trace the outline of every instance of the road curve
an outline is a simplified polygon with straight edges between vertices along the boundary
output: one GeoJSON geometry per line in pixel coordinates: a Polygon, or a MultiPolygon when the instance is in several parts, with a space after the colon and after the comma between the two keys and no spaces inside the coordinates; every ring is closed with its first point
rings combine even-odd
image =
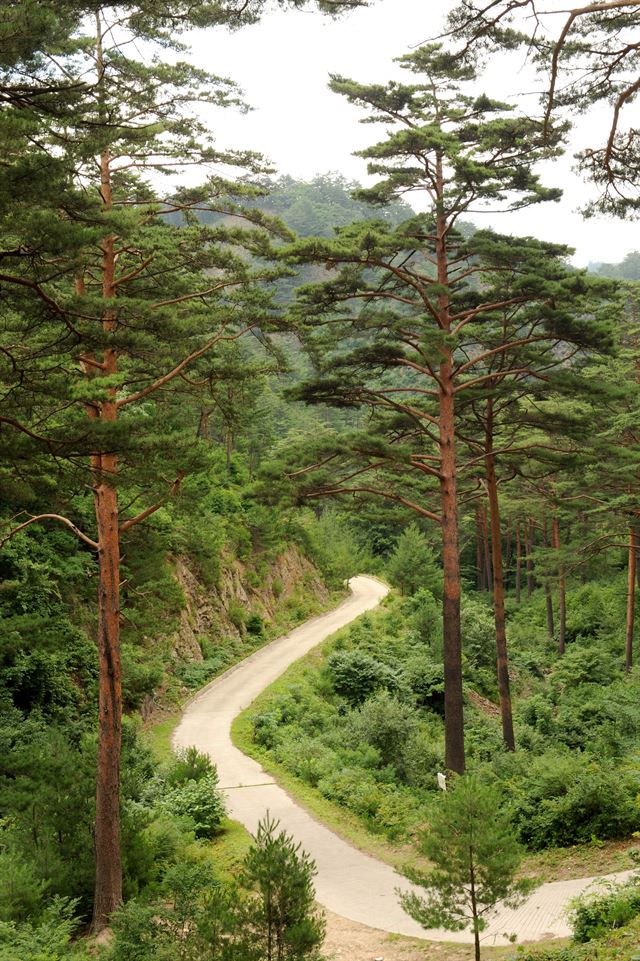
{"type": "MultiPolygon", "coordinates": [[[[366,611],[375,608],[389,591],[385,584],[371,577],[358,576],[350,580],[351,595],[330,613],[309,620],[289,634],[260,649],[211,682],[190,701],[173,736],[174,749],[196,746],[216,763],[221,787],[226,795],[229,814],[253,833],[267,809],[315,860],[317,866],[316,889],[317,901],[336,914],[377,929],[413,937],[465,943],[472,941],[471,932],[425,931],[401,909],[395,890],[411,888],[391,867],[353,848],[301,808],[256,761],[241,752],[232,744],[230,730],[234,718],[291,665],[336,631],[366,611]]],[[[547,883],[538,888],[522,907],[516,910],[501,909],[482,936],[485,944],[508,944],[507,935],[515,933],[519,942],[570,935],[566,914],[567,903],[594,882],[593,878],[547,883]]],[[[633,872],[625,872],[611,877],[622,881],[633,872]]]]}

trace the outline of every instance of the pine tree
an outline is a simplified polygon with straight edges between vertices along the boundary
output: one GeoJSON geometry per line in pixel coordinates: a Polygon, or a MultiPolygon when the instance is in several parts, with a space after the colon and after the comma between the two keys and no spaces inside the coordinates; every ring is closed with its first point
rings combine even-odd
{"type": "Polygon", "coordinates": [[[136,42],[163,49],[172,46],[180,29],[220,22],[219,5],[175,3],[159,11],[139,5],[98,9],[83,26],[94,31],[69,39],[59,61],[35,58],[33,69],[82,91],[70,110],[41,111],[27,159],[53,154],[59,191],[42,190],[38,205],[26,201],[8,210],[9,237],[19,256],[6,258],[0,279],[9,293],[4,305],[3,371],[7,393],[26,417],[10,421],[32,443],[64,460],[76,489],[87,482],[83,466],[87,461],[95,507],[95,534],[56,509],[27,518],[9,533],[49,519],[64,523],[96,554],[99,569],[98,644],[100,671],[99,702],[99,748],[95,822],[96,886],[93,927],[98,930],[121,900],[122,882],[119,840],[119,790],[122,698],[120,673],[121,537],[175,494],[197,451],[182,437],[170,390],[204,355],[248,331],[272,326],[276,313],[263,282],[275,280],[282,271],[269,266],[271,235],[287,233],[276,222],[246,205],[262,189],[212,174],[203,187],[173,189],[169,198],[159,199],[149,184],[149,175],[211,164],[250,175],[262,170],[257,155],[216,149],[203,126],[190,115],[192,103],[205,98],[221,107],[241,104],[233,84],[178,61],[171,65],[149,55],[144,64],[135,58],[136,42]],[[195,217],[199,209],[235,215],[235,224],[205,227],[195,217]],[[132,501],[121,510],[120,491],[128,485],[132,501]],[[182,226],[166,224],[170,213],[180,213],[182,226]],[[38,410],[39,432],[28,427],[34,410],[38,410]]]}
{"type": "Polygon", "coordinates": [[[544,78],[542,97],[545,113],[545,127],[549,129],[552,118],[562,115],[581,114],[593,104],[606,105],[609,111],[607,122],[590,124],[590,132],[596,132],[596,139],[578,153],[579,168],[600,188],[600,196],[585,209],[587,214],[602,212],[634,217],[640,207],[640,140],[638,131],[631,123],[630,109],[640,88],[637,65],[640,42],[637,37],[638,0],[608,0],[587,4],[569,5],[560,12],[565,16],[560,26],[557,21],[558,10],[537,0],[497,0],[487,5],[465,0],[449,14],[447,35],[458,46],[459,56],[465,61],[521,47],[535,51],[535,58],[544,78]]]}
{"type": "Polygon", "coordinates": [[[394,228],[378,221],[363,222],[339,230],[335,241],[316,240],[298,243],[290,254],[297,262],[316,261],[339,270],[324,284],[302,288],[298,313],[308,327],[331,320],[330,333],[318,339],[317,357],[324,355],[325,378],[300,393],[306,399],[383,408],[405,418],[428,446],[410,457],[409,471],[420,471],[424,483],[436,482],[438,508],[424,508],[425,491],[415,496],[388,485],[366,484],[362,475],[390,461],[412,429],[389,422],[396,434],[390,457],[373,442],[359,448],[369,462],[349,475],[356,480],[325,487],[323,494],[346,492],[380,494],[405,504],[441,526],[445,578],[443,602],[447,746],[447,767],[460,773],[464,767],[460,629],[460,587],[455,409],[457,393],[488,378],[473,376],[475,357],[462,361],[456,351],[468,325],[480,326],[486,316],[513,305],[550,300],[551,290],[531,272],[532,260],[559,257],[559,250],[530,240],[517,242],[483,231],[466,238],[455,226],[472,205],[488,203],[520,207],[557,197],[559,192],[541,187],[530,166],[547,148],[540,147],[541,125],[529,119],[510,116],[509,108],[486,97],[470,97],[463,90],[474,77],[472,69],[459,68],[445,51],[431,45],[401,59],[402,66],[417,75],[418,84],[368,87],[334,76],[332,88],[368,110],[371,118],[384,119],[397,128],[382,142],[361,153],[370,160],[369,171],[383,179],[358,195],[379,205],[410,192],[423,192],[433,209],[394,228]],[[486,269],[505,270],[512,279],[509,295],[486,293],[479,277],[486,269]],[[341,358],[336,351],[337,337],[355,337],[357,346],[341,358]]]}
{"type": "Polygon", "coordinates": [[[468,774],[455,780],[434,808],[429,827],[420,840],[422,850],[434,867],[427,872],[411,869],[404,872],[413,883],[425,889],[426,895],[401,893],[401,902],[405,910],[425,928],[442,927],[455,932],[470,927],[474,930],[475,960],[480,961],[480,936],[497,904],[501,902],[516,907],[532,889],[533,883],[527,879],[515,879],[524,852],[516,841],[508,818],[500,807],[501,799],[495,787],[485,782],[477,775],[468,774]]]}

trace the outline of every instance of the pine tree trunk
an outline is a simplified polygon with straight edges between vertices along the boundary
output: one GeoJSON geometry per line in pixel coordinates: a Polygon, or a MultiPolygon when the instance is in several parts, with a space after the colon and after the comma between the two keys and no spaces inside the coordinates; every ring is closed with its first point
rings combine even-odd
{"type": "MultiPolygon", "coordinates": [[[[122,706],[120,647],[120,546],[118,496],[114,482],[118,469],[117,457],[112,452],[101,452],[93,456],[94,496],[99,549],[98,625],[99,689],[98,758],[96,788],[96,818],[94,830],[94,843],[96,863],[94,904],[91,931],[96,934],[107,925],[110,916],[122,901],[122,872],[120,842],[120,774],[122,706]]],[[[103,331],[112,332],[116,326],[115,311],[109,304],[116,296],[116,262],[115,237],[107,236],[102,243],[102,294],[105,304],[103,315],[103,331]]],[[[101,157],[101,193],[104,210],[112,210],[110,159],[109,150],[105,150],[101,157]]],[[[107,388],[106,399],[100,403],[98,416],[104,423],[113,424],[117,419],[116,388],[107,388]]],[[[103,377],[111,377],[117,373],[118,365],[116,350],[104,349],[100,370],[103,377]]]]}
{"type": "MultiPolygon", "coordinates": [[[[565,576],[563,564],[559,563],[558,572],[559,608],[559,624],[558,651],[560,655],[564,654],[566,643],[566,599],[565,576]]],[[[552,524],[552,536],[554,548],[559,552],[561,548],[559,524],[558,518],[554,516],[552,524]]]]}
{"type": "MultiPolygon", "coordinates": [[[[548,576],[546,577],[544,583],[546,610],[547,636],[549,640],[553,640],[555,633],[554,616],[553,601],[551,587],[548,576]]],[[[545,519],[543,534],[543,541],[546,548],[548,545],[548,534],[547,523],[545,519]]]]}
{"type": "MultiPolygon", "coordinates": [[[[99,694],[98,756],[96,790],[96,818],[94,830],[94,842],[96,865],[94,907],[91,929],[94,934],[105,928],[110,916],[122,901],[122,873],[120,847],[120,769],[122,708],[119,630],[120,559],[117,492],[109,483],[101,483],[95,493],[99,549],[99,611],[98,616],[99,694]]],[[[116,469],[115,457],[102,457],[102,470],[106,472],[116,469]]]]}
{"type": "Polygon", "coordinates": [[[534,520],[530,519],[526,536],[525,546],[526,554],[526,571],[527,597],[530,598],[534,589],[534,567],[533,558],[534,536],[534,520]]]}
{"type": "Polygon", "coordinates": [[[483,544],[484,566],[486,574],[485,579],[485,590],[490,593],[493,591],[493,576],[491,560],[491,551],[487,518],[486,510],[483,506],[480,511],[482,526],[483,544]]]}
{"type": "Polygon", "coordinates": [[[460,575],[457,506],[457,481],[456,470],[453,385],[451,377],[452,365],[450,358],[440,365],[440,399],[441,501],[444,581],[443,596],[443,637],[445,704],[445,763],[448,770],[461,774],[465,766],[460,612],[460,575]]]}
{"type": "Polygon", "coordinates": [[[629,533],[628,574],[627,608],[625,650],[625,668],[628,673],[633,667],[633,652],[635,605],[636,563],[637,546],[636,543],[636,534],[635,529],[631,527],[629,533]]]}
{"type": "Polygon", "coordinates": [[[227,473],[229,473],[231,469],[231,464],[234,445],[234,440],[233,431],[231,425],[231,411],[233,400],[233,389],[231,385],[228,385],[227,390],[227,399],[229,403],[229,419],[226,427],[225,436],[226,464],[227,473]]]}
{"type": "Polygon", "coordinates": [[[520,524],[516,524],[516,561],[515,584],[516,603],[519,606],[521,602],[521,568],[522,564],[520,524]]]}
{"type": "Polygon", "coordinates": [[[505,549],[505,558],[504,581],[506,588],[509,578],[509,573],[511,568],[512,558],[512,530],[511,523],[509,520],[506,526],[505,549]]]}
{"type": "Polygon", "coordinates": [[[480,944],[480,932],[478,911],[477,907],[476,884],[473,847],[469,849],[469,891],[471,902],[472,923],[474,935],[474,945],[475,949],[474,956],[474,961],[481,961],[480,944]]]}
{"type": "MultiPolygon", "coordinates": [[[[447,770],[460,774],[464,773],[465,765],[460,599],[461,595],[457,495],[456,434],[455,428],[453,360],[451,348],[447,345],[441,347],[442,358],[439,367],[439,425],[441,520],[444,577],[443,594],[443,647],[445,702],[445,763],[447,770]]],[[[442,329],[448,332],[451,326],[448,287],[447,232],[448,223],[441,208],[436,215],[436,259],[437,277],[441,290],[438,299],[438,320],[442,329]]],[[[436,166],[436,193],[441,199],[444,195],[444,176],[442,158],[438,156],[436,166]]]]}
{"type": "Polygon", "coordinates": [[[491,400],[488,405],[487,427],[485,445],[485,466],[490,515],[493,570],[493,595],[497,664],[497,675],[500,703],[503,739],[508,750],[513,751],[515,747],[508,663],[508,653],[506,633],[500,514],[492,435],[493,428],[491,400]]]}
{"type": "Polygon", "coordinates": [[[476,589],[482,593],[485,589],[482,542],[482,533],[479,509],[476,509],[475,519],[476,525],[476,589]]]}

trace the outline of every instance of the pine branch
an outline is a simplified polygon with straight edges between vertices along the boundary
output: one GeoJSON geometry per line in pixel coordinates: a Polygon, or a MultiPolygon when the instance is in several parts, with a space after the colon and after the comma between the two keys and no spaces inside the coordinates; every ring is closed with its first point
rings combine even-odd
{"type": "Polygon", "coordinates": [[[51,513],[45,513],[38,515],[32,516],[25,522],[21,524],[12,530],[0,540],[0,549],[10,539],[18,533],[34,523],[49,519],[55,520],[67,526],[82,541],[95,550],[99,550],[99,544],[85,534],[69,519],[62,515],[51,513]]]}

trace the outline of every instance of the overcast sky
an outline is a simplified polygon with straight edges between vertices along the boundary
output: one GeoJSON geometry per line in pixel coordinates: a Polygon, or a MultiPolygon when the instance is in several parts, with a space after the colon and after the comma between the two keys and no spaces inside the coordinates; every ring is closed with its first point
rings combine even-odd
{"type": "MultiPolygon", "coordinates": [[[[380,138],[381,130],[357,123],[361,112],[327,89],[328,73],[337,73],[364,82],[383,82],[405,74],[392,60],[437,34],[452,0],[378,0],[371,8],[352,11],[336,22],[312,12],[271,13],[259,24],[231,34],[225,31],[201,31],[190,36],[194,61],[212,72],[236,80],[254,111],[243,115],[229,109],[207,119],[215,131],[218,147],[253,148],[268,156],[280,173],[306,179],[328,171],[338,171],[348,178],[367,182],[365,162],[352,153],[380,138]]],[[[544,170],[544,183],[565,189],[561,203],[545,204],[517,214],[473,215],[474,222],[508,232],[533,235],[576,247],[575,264],[585,265],[590,261],[618,261],[631,249],[640,248],[640,225],[606,218],[585,221],[576,210],[590,197],[590,191],[572,171],[571,154],[544,170]]],[[[533,112],[536,104],[530,94],[534,80],[519,54],[490,64],[483,84],[488,93],[509,100],[533,112]]],[[[588,136],[598,119],[590,116],[577,133],[577,142],[588,136]]]]}

